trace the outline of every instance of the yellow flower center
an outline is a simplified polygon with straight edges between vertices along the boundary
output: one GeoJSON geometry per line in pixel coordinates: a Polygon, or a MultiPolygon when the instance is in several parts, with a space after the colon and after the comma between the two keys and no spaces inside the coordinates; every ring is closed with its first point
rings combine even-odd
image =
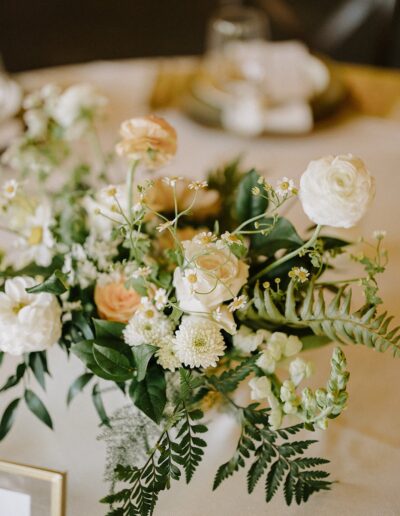
{"type": "Polygon", "coordinates": [[[43,228],[40,226],[36,226],[32,228],[31,233],[28,239],[29,246],[30,245],[37,245],[41,243],[43,238],[43,228]]]}
{"type": "Polygon", "coordinates": [[[20,310],[26,306],[27,306],[27,303],[21,302],[13,306],[12,311],[17,315],[20,311],[20,310]]]}
{"type": "Polygon", "coordinates": [[[192,274],[188,274],[187,279],[189,283],[193,284],[197,282],[197,275],[193,273],[192,274]]]}
{"type": "Polygon", "coordinates": [[[154,317],[154,311],[152,310],[146,310],[144,313],[146,318],[150,319],[154,317]]]}

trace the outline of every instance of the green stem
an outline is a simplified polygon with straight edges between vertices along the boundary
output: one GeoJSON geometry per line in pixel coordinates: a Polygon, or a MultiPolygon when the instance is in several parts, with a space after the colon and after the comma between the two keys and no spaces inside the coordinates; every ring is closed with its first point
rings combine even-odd
{"type": "Polygon", "coordinates": [[[251,283],[254,283],[258,279],[277,267],[300,254],[305,250],[313,246],[317,239],[322,228],[322,226],[318,225],[310,239],[307,242],[297,249],[283,256],[260,271],[251,279],[251,283]]]}

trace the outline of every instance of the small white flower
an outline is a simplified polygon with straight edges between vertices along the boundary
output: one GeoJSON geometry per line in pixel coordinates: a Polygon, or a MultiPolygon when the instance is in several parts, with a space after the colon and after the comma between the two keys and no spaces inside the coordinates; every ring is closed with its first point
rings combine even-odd
{"type": "Polygon", "coordinates": [[[238,349],[244,353],[250,353],[254,351],[266,341],[270,334],[267,330],[257,330],[257,332],[253,332],[248,326],[242,325],[239,329],[237,333],[233,337],[233,345],[238,349]]]}
{"type": "Polygon", "coordinates": [[[298,337],[294,335],[287,336],[287,337],[283,347],[283,353],[285,357],[289,357],[298,354],[301,350],[303,345],[301,341],[298,337]]]}
{"type": "Polygon", "coordinates": [[[217,324],[211,320],[195,316],[184,316],[179,328],[176,333],[175,346],[176,354],[179,360],[185,365],[192,368],[197,367],[207,368],[216,366],[220,356],[224,355],[225,345],[224,340],[217,324]]]}
{"type": "Polygon", "coordinates": [[[241,309],[245,307],[248,301],[247,296],[243,295],[234,298],[232,302],[230,303],[228,307],[230,312],[233,312],[241,309]]]}
{"type": "Polygon", "coordinates": [[[192,239],[196,244],[206,245],[216,241],[217,239],[216,235],[215,235],[211,232],[202,232],[198,234],[192,239]]]}
{"type": "Polygon", "coordinates": [[[387,234],[386,230],[375,230],[373,233],[373,238],[379,240],[381,240],[385,238],[387,234]]]}
{"type": "Polygon", "coordinates": [[[33,278],[23,277],[17,277],[6,280],[4,291],[0,293],[0,350],[13,355],[20,355],[27,353],[45,350],[55,344],[61,336],[61,308],[55,295],[46,293],[32,294],[26,293],[27,288],[33,287],[36,283],[33,278]]]}
{"type": "Polygon", "coordinates": [[[161,233],[172,226],[173,226],[174,222],[175,221],[167,221],[161,224],[156,227],[157,231],[161,233]]]}
{"type": "Polygon", "coordinates": [[[255,196],[261,195],[260,194],[261,192],[259,187],[255,186],[251,189],[251,193],[255,196]]]}
{"type": "Polygon", "coordinates": [[[184,274],[184,280],[188,285],[191,291],[195,291],[198,285],[198,281],[199,281],[197,273],[195,269],[187,268],[189,269],[185,269],[184,274]]]}
{"type": "Polygon", "coordinates": [[[16,195],[19,186],[18,182],[14,179],[10,179],[5,182],[2,187],[2,192],[4,197],[8,199],[13,199],[16,195]]]}
{"type": "Polygon", "coordinates": [[[293,180],[286,177],[284,177],[277,181],[276,188],[276,192],[279,196],[283,197],[296,192],[295,184],[293,180]]]}
{"type": "Polygon", "coordinates": [[[235,244],[240,245],[244,245],[244,243],[241,238],[236,235],[236,234],[225,231],[221,236],[221,240],[228,244],[229,245],[235,244]]]}
{"type": "Polygon", "coordinates": [[[310,274],[304,267],[294,267],[289,271],[288,275],[290,278],[295,280],[301,283],[305,283],[308,279],[310,274]]]}
{"type": "Polygon", "coordinates": [[[148,266],[144,266],[138,268],[132,272],[132,277],[133,279],[144,278],[150,275],[152,271],[150,267],[148,266]]]}
{"type": "Polygon", "coordinates": [[[114,185],[108,185],[102,189],[101,194],[106,196],[109,197],[116,197],[118,192],[118,187],[114,185]]]}
{"type": "Polygon", "coordinates": [[[162,310],[166,305],[168,301],[168,296],[167,298],[166,290],[162,288],[160,288],[156,290],[154,297],[155,305],[158,310],[162,310]]]}
{"type": "Polygon", "coordinates": [[[290,380],[285,380],[282,385],[280,391],[280,399],[284,402],[291,402],[295,400],[296,396],[294,383],[290,380]]]}
{"type": "Polygon", "coordinates": [[[251,379],[248,383],[251,390],[251,399],[256,401],[265,400],[271,393],[271,384],[270,379],[265,376],[260,377],[256,377],[251,379]]]}
{"type": "Polygon", "coordinates": [[[188,188],[191,190],[196,190],[205,189],[209,186],[208,185],[207,181],[191,181],[193,182],[189,183],[188,188]]]}
{"type": "Polygon", "coordinates": [[[38,139],[44,138],[46,135],[48,124],[48,118],[45,112],[41,109],[32,109],[25,112],[23,117],[25,122],[27,126],[27,133],[31,138],[38,139]]]}
{"type": "Polygon", "coordinates": [[[164,177],[162,180],[165,184],[171,187],[175,187],[178,181],[182,181],[184,178],[181,176],[173,176],[169,177],[164,177]]]}

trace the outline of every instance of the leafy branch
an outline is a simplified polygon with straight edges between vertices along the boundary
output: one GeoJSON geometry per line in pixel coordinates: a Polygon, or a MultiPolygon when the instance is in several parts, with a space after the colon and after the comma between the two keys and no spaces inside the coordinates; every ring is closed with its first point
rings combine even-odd
{"type": "Polygon", "coordinates": [[[235,453],[229,461],[220,466],[215,477],[213,486],[214,490],[226,479],[241,468],[245,467],[247,460],[251,458],[255,459],[247,472],[247,485],[249,494],[253,491],[261,478],[265,474],[265,497],[268,503],[282,485],[286,502],[289,506],[294,498],[298,504],[307,501],[310,496],[316,492],[330,489],[331,481],[327,480],[329,473],[319,469],[311,469],[317,466],[330,462],[324,458],[302,457],[303,454],[316,440],[288,441],[289,437],[297,433],[303,428],[302,424],[275,431],[271,430],[268,423],[268,412],[263,409],[258,409],[256,403],[240,410],[242,426],[241,433],[235,453]]]}

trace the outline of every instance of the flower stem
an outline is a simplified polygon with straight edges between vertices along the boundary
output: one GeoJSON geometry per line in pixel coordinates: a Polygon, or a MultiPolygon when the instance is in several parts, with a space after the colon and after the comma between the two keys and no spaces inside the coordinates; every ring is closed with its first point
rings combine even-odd
{"type": "Polygon", "coordinates": [[[133,161],[128,171],[127,178],[127,212],[128,220],[131,221],[132,213],[132,203],[133,191],[134,179],[135,171],[139,163],[139,160],[134,160],[136,161],[133,161]]]}
{"type": "Polygon", "coordinates": [[[277,267],[300,254],[305,250],[313,246],[315,243],[318,237],[322,227],[321,225],[318,225],[310,239],[307,242],[297,249],[283,256],[260,271],[251,279],[251,283],[254,283],[258,279],[277,267]]]}

